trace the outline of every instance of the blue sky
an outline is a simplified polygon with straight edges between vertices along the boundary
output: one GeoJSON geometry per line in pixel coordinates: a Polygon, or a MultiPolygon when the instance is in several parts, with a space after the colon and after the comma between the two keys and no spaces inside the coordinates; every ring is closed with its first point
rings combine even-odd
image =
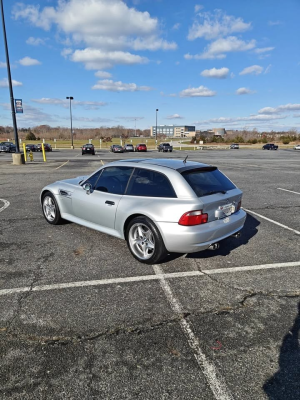
{"type": "MultiPolygon", "coordinates": [[[[23,99],[24,115],[17,115],[18,127],[30,127],[42,124],[69,127],[69,117],[67,96],[73,96],[73,127],[92,127],[121,125],[130,128],[146,129],[155,124],[155,111],[158,107],[158,124],[193,125],[202,130],[214,127],[232,129],[287,130],[294,127],[300,131],[300,55],[299,26],[300,0],[273,0],[249,1],[233,0],[187,1],[173,0],[40,0],[12,1],[4,0],[4,5],[12,75],[14,82],[14,97],[23,99]]],[[[11,125],[4,47],[1,40],[0,58],[0,125],[11,125]]]]}

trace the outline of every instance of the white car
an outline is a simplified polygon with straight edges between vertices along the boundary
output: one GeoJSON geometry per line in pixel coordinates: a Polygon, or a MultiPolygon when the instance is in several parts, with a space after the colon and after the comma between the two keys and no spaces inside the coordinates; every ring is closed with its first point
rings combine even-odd
{"type": "Polygon", "coordinates": [[[294,150],[300,150],[300,144],[296,145],[295,144],[294,150]]]}

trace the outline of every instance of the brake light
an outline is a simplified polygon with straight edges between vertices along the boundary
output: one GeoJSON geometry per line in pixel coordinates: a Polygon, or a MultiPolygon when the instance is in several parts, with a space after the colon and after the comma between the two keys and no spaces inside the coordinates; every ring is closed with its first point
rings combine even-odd
{"type": "Polygon", "coordinates": [[[242,201],[240,200],[237,206],[236,212],[237,211],[239,211],[241,207],[242,201]]]}
{"type": "Polygon", "coordinates": [[[87,148],[83,147],[83,151],[84,150],[87,148]]]}
{"type": "Polygon", "coordinates": [[[207,223],[208,221],[208,214],[204,213],[202,213],[202,210],[198,210],[194,211],[191,211],[186,213],[182,215],[178,223],[179,225],[188,226],[192,226],[207,223]]]}

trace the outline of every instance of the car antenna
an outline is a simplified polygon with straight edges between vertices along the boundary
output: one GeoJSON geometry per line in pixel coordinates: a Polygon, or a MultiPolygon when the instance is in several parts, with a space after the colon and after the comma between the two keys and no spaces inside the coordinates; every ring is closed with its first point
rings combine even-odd
{"type": "Polygon", "coordinates": [[[183,161],[183,163],[186,163],[188,156],[188,154],[183,161]]]}

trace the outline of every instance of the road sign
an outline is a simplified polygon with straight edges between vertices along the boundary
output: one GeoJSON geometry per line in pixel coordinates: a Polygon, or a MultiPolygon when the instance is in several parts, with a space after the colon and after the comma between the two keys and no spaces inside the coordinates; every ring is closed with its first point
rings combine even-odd
{"type": "Polygon", "coordinates": [[[23,99],[15,99],[15,112],[18,113],[23,113],[22,100],[23,99]]]}

